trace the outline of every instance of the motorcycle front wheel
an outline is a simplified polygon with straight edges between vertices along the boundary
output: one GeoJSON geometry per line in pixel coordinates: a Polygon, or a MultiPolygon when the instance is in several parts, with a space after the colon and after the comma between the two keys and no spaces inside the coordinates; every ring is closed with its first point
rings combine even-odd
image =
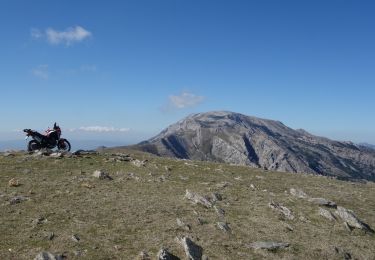
{"type": "Polygon", "coordinates": [[[58,142],[58,146],[57,144],[58,150],[63,151],[69,151],[71,150],[71,146],[68,140],[64,139],[60,139],[58,142]]]}
{"type": "Polygon", "coordinates": [[[31,140],[28,144],[28,151],[30,152],[41,149],[41,147],[40,143],[35,140],[31,140]]]}

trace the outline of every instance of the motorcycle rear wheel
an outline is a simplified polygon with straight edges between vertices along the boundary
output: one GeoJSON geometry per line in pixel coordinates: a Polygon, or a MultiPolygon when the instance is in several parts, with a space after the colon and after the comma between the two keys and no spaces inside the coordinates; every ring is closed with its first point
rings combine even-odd
{"type": "Polygon", "coordinates": [[[71,149],[71,145],[68,140],[64,139],[62,139],[58,141],[58,146],[57,144],[58,150],[63,151],[70,151],[71,149]]]}
{"type": "Polygon", "coordinates": [[[36,150],[40,150],[41,148],[41,147],[40,143],[35,140],[31,140],[28,144],[28,148],[27,146],[29,152],[35,151],[36,150]]]}

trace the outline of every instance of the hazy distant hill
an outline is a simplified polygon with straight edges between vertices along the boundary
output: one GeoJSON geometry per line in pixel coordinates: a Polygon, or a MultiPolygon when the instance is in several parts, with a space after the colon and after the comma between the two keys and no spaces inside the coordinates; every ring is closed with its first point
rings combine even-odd
{"type": "Polygon", "coordinates": [[[277,121],[262,119],[231,112],[219,111],[192,115],[168,127],[159,134],[149,140],[131,147],[163,156],[200,160],[215,161],[250,166],[279,171],[317,174],[334,176],[345,179],[360,179],[375,180],[375,152],[350,142],[340,142],[321,137],[314,136],[303,130],[294,130],[277,121]]]}
{"type": "Polygon", "coordinates": [[[366,146],[364,147],[370,148],[375,150],[375,145],[366,143],[361,143],[358,145],[362,146],[366,146]]]}

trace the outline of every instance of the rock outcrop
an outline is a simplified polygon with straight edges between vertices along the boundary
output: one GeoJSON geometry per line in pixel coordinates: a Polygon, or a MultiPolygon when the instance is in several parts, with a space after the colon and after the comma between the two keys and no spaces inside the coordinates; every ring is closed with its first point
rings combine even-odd
{"type": "Polygon", "coordinates": [[[190,116],[168,127],[158,135],[131,148],[149,152],[157,155],[187,159],[223,162],[285,172],[306,173],[332,176],[343,179],[358,179],[375,180],[375,151],[349,142],[342,142],[330,140],[326,138],[315,136],[303,130],[294,130],[277,121],[262,119],[231,112],[220,111],[196,114],[190,116]]]}

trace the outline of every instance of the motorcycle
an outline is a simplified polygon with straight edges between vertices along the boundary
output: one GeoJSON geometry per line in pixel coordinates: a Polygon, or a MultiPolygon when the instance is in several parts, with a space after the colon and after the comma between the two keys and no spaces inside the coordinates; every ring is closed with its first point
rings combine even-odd
{"type": "Polygon", "coordinates": [[[38,132],[30,129],[26,129],[22,130],[26,133],[26,141],[30,136],[33,140],[29,141],[28,145],[27,147],[28,151],[32,151],[39,150],[43,148],[53,149],[56,147],[61,151],[70,151],[71,147],[70,143],[67,139],[61,138],[61,130],[59,126],[55,123],[53,129],[49,129],[46,131],[46,135],[41,134],[38,132]]]}

